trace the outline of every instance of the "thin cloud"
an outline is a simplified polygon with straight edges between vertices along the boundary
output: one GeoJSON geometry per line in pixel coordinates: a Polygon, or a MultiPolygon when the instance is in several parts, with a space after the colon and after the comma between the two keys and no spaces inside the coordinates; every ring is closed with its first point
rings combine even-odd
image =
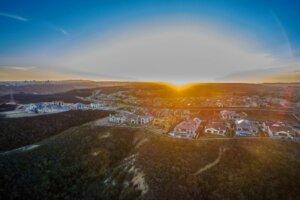
{"type": "Polygon", "coordinates": [[[270,10],[270,13],[272,17],[273,17],[281,32],[283,36],[286,43],[288,50],[287,48],[290,57],[293,57],[293,53],[290,42],[288,35],[278,16],[277,16],[273,10],[270,10]]]}
{"type": "Polygon", "coordinates": [[[29,19],[21,16],[11,14],[0,12],[0,16],[6,17],[12,19],[25,22],[29,21],[29,19]]]}
{"type": "MultiPolygon", "coordinates": [[[[10,14],[2,12],[0,12],[0,16],[1,16],[12,19],[24,22],[28,22],[29,20],[29,19],[18,15],[10,14]]],[[[48,24],[51,26],[57,31],[63,34],[64,35],[69,35],[69,33],[64,29],[60,27],[56,27],[55,25],[51,25],[50,23],[40,20],[36,20],[34,21],[39,21],[43,23],[48,24]]]]}
{"type": "Polygon", "coordinates": [[[69,35],[69,34],[65,29],[61,28],[57,28],[58,31],[65,35],[69,35]]]}
{"type": "Polygon", "coordinates": [[[9,70],[14,70],[23,71],[27,71],[37,68],[34,66],[29,66],[25,67],[19,66],[0,66],[0,69],[9,70]]]}
{"type": "Polygon", "coordinates": [[[39,20],[39,21],[55,31],[56,31],[66,36],[69,35],[69,32],[67,31],[63,28],[47,21],[39,20]]]}

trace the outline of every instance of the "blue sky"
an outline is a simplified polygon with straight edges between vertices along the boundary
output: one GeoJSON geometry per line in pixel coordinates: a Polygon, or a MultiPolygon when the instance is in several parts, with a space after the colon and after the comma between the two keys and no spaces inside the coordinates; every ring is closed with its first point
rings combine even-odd
{"type": "MultiPolygon", "coordinates": [[[[299,1],[285,0],[261,1],[251,0],[228,0],[224,1],[218,0],[197,1],[193,0],[160,0],[116,1],[112,0],[96,1],[63,0],[65,1],[49,0],[37,1],[29,0],[25,1],[21,0],[0,0],[0,66],[6,67],[6,74],[8,66],[21,67],[35,67],[44,69],[53,70],[57,73],[74,73],[87,75],[96,73],[98,68],[99,75],[110,77],[114,76],[140,80],[146,78],[145,74],[136,74],[132,77],[128,74],[122,72],[118,74],[117,62],[110,67],[115,69],[110,72],[107,67],[101,68],[101,61],[97,62],[94,57],[92,62],[85,57],[76,63],[67,61],[67,65],[63,64],[66,59],[70,59],[71,55],[77,56],[87,54],[87,50],[96,49],[94,44],[97,43],[97,48],[111,48],[107,41],[114,43],[118,41],[123,42],[131,37],[140,37],[135,33],[147,30],[147,34],[153,30],[164,29],[170,25],[172,30],[176,29],[176,34],[186,26],[194,28],[203,28],[198,32],[208,34],[216,31],[220,36],[226,36],[230,39],[222,38],[228,41],[233,38],[238,38],[237,45],[248,45],[247,51],[256,51],[260,54],[272,55],[273,60],[278,61],[275,67],[280,67],[278,63],[294,61],[298,61],[300,54],[300,22],[299,1]],[[75,49],[83,48],[86,52],[79,52],[75,49]],[[79,64],[86,66],[85,70],[80,69],[79,64]],[[72,68],[71,64],[78,67],[72,68]],[[97,69],[95,61],[99,65],[97,69]],[[125,35],[127,39],[121,38],[125,35]]],[[[159,76],[158,80],[154,75],[148,80],[157,80],[168,81],[173,78],[170,76],[164,80],[164,76],[159,76]]],[[[213,77],[206,79],[202,77],[199,81],[214,80],[219,77],[213,77]]],[[[254,67],[255,71],[260,67],[271,67],[258,65],[254,67]]],[[[245,71],[254,69],[245,67],[245,71]]],[[[137,63],[126,63],[131,66],[137,63]]],[[[109,66],[109,60],[104,63],[109,66]]],[[[182,81],[187,81],[187,75],[182,81]]],[[[225,69],[224,76],[228,75],[225,69]]],[[[147,51],[147,56],[152,53],[147,51]]],[[[173,77],[178,80],[178,75],[173,77]]],[[[194,76],[193,81],[198,81],[194,76]]],[[[167,66],[171,70],[173,66],[167,66]]],[[[209,72],[207,76],[213,74],[209,72]]]]}

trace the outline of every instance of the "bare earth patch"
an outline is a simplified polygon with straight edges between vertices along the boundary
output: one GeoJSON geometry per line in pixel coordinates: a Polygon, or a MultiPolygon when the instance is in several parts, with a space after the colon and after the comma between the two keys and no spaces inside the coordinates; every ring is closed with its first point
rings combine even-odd
{"type": "Polygon", "coordinates": [[[41,145],[37,145],[33,144],[35,145],[29,145],[15,149],[7,151],[0,153],[0,156],[2,153],[2,155],[14,153],[19,152],[24,152],[32,150],[39,147],[41,145]]]}
{"type": "Polygon", "coordinates": [[[133,165],[131,169],[129,171],[134,174],[133,179],[132,177],[132,182],[134,186],[136,186],[138,190],[140,190],[142,195],[146,194],[148,191],[148,186],[146,182],[144,176],[145,178],[145,175],[141,170],[137,168],[136,169],[134,165],[133,165]]]}
{"type": "Polygon", "coordinates": [[[216,160],[208,164],[201,168],[195,173],[193,174],[196,176],[200,174],[213,167],[219,163],[222,156],[224,152],[225,152],[229,149],[225,148],[219,148],[219,152],[218,156],[216,160]]]}
{"type": "Polygon", "coordinates": [[[140,140],[136,146],[134,147],[138,148],[144,144],[145,143],[149,141],[148,138],[143,138],[145,139],[140,140]]]}
{"type": "Polygon", "coordinates": [[[93,122],[92,121],[92,125],[97,126],[107,126],[111,125],[109,122],[109,117],[104,117],[106,118],[102,118],[97,120],[93,122]]]}
{"type": "Polygon", "coordinates": [[[130,184],[131,183],[134,187],[136,189],[140,191],[141,191],[141,195],[143,195],[147,193],[149,188],[148,185],[145,180],[145,176],[144,172],[140,169],[135,167],[134,163],[135,163],[136,158],[137,154],[132,154],[132,155],[124,159],[125,165],[126,165],[125,169],[127,170],[127,173],[129,173],[133,175],[131,180],[127,181],[126,181],[123,183],[124,189],[128,187],[130,184]]]}
{"type": "Polygon", "coordinates": [[[109,132],[105,132],[105,133],[98,136],[98,139],[102,139],[107,138],[111,136],[111,133],[109,132]]]}

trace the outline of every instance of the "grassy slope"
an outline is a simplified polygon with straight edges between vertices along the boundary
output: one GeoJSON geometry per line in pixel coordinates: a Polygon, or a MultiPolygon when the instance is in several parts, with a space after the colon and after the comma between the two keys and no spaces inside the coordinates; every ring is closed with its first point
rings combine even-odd
{"type": "Polygon", "coordinates": [[[300,145],[298,144],[281,141],[272,141],[267,139],[259,140],[227,141],[193,141],[165,139],[156,138],[154,144],[145,144],[140,150],[140,158],[139,163],[147,175],[147,181],[150,187],[148,195],[149,199],[155,198],[168,199],[290,199],[297,199],[299,192],[300,174],[297,172],[300,165],[300,145]],[[193,174],[206,165],[213,162],[218,156],[219,148],[225,148],[229,149],[222,156],[220,163],[199,175],[195,177],[193,174]]]}
{"type": "Polygon", "coordinates": [[[108,116],[110,112],[108,111],[103,111],[93,110],[83,111],[77,110],[79,111],[71,111],[39,116],[33,117],[11,118],[0,118],[0,151],[4,151],[35,143],[40,141],[48,137],[58,134],[63,131],[71,127],[76,126],[101,118],[108,116]]]}
{"type": "Polygon", "coordinates": [[[77,198],[82,199],[83,197],[90,198],[99,198],[103,189],[103,179],[106,173],[117,164],[119,160],[123,159],[131,148],[135,130],[126,131],[123,133],[105,128],[85,126],[79,127],[74,127],[60,134],[39,143],[41,146],[33,150],[25,152],[18,152],[4,155],[0,155],[0,178],[0,195],[6,199],[12,198],[23,199],[39,198],[38,199],[66,198],[67,197],[72,199],[77,198]],[[101,139],[101,135],[105,135],[109,131],[110,137],[101,139]],[[98,152],[97,156],[92,153],[98,152]]]}
{"type": "Polygon", "coordinates": [[[143,130],[126,128],[98,127],[85,125],[80,127],[70,129],[58,135],[40,142],[40,147],[30,151],[13,153],[6,155],[0,155],[0,177],[5,177],[0,179],[0,194],[4,199],[15,198],[23,199],[36,198],[43,199],[47,198],[92,199],[132,199],[136,198],[151,199],[282,199],[296,199],[299,193],[300,175],[298,170],[300,166],[300,144],[281,141],[273,141],[266,139],[259,140],[219,141],[200,141],[180,140],[148,134],[143,130]],[[132,184],[135,174],[129,170],[132,166],[144,173],[148,191],[144,196],[138,188],[132,184]],[[201,174],[196,176],[193,174],[206,165],[215,161],[219,153],[219,148],[228,148],[221,157],[220,162],[201,174]],[[129,159],[135,155],[134,159],[129,159]]]}

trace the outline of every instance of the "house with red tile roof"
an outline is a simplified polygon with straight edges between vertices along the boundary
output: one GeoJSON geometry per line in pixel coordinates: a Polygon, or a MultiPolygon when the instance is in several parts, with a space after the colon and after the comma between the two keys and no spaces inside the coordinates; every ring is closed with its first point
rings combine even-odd
{"type": "Polygon", "coordinates": [[[263,125],[263,127],[266,133],[271,137],[277,137],[288,138],[292,138],[295,133],[295,131],[291,128],[285,125],[284,123],[280,122],[264,122],[263,125]]]}

